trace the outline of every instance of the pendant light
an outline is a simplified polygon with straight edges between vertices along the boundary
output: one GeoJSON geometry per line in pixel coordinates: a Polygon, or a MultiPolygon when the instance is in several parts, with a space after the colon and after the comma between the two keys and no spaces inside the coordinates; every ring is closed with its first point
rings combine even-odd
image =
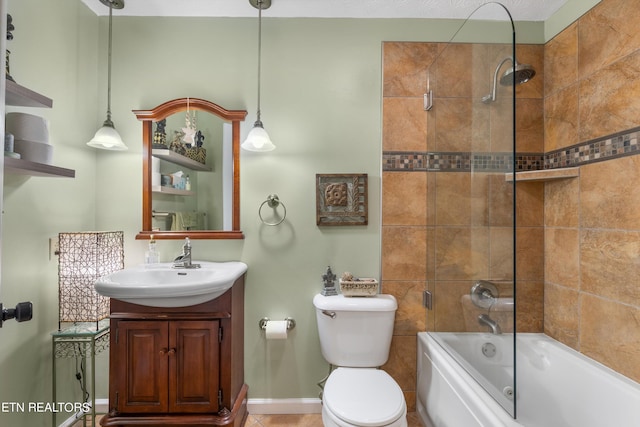
{"type": "Polygon", "coordinates": [[[128,149],[118,132],[117,132],[111,119],[111,74],[112,40],[112,9],[122,9],[124,6],[124,0],[99,0],[105,5],[109,7],[109,24],[108,47],[108,78],[107,101],[107,117],[102,126],[95,134],[93,138],[87,145],[96,148],[108,150],[116,150],[120,151],[128,149]]]}
{"type": "Polygon", "coordinates": [[[261,121],[260,98],[260,86],[261,64],[261,25],[262,9],[268,9],[271,5],[271,0],[249,0],[250,4],[254,7],[258,9],[259,13],[258,26],[258,81],[257,104],[257,118],[252,129],[245,140],[241,145],[243,149],[250,151],[257,151],[262,152],[274,150],[275,146],[272,142],[269,136],[265,130],[261,121]]]}

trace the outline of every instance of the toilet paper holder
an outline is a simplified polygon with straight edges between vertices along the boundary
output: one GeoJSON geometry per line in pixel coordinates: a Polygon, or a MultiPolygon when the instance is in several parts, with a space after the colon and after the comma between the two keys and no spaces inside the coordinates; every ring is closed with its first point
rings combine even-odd
{"type": "MultiPolygon", "coordinates": [[[[288,317],[284,319],[287,323],[287,331],[289,331],[295,328],[296,324],[295,320],[290,317],[288,317]]],[[[265,331],[267,326],[267,322],[272,320],[266,317],[263,317],[263,318],[259,320],[259,328],[264,331],[265,331]]]]}

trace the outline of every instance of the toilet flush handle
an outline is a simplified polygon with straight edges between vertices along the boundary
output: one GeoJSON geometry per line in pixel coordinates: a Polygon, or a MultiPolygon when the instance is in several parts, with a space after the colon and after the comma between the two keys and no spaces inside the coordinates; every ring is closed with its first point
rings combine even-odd
{"type": "Polygon", "coordinates": [[[336,317],[336,312],[326,310],[322,310],[322,314],[323,314],[333,319],[337,318],[336,317]]]}

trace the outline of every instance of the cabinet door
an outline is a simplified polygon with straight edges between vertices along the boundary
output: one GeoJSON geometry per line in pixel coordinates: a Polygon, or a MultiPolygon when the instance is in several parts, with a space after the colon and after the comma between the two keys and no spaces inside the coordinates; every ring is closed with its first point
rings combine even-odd
{"type": "Polygon", "coordinates": [[[116,391],[117,401],[117,410],[124,413],[135,413],[166,412],[168,408],[168,371],[169,359],[174,356],[168,346],[169,340],[169,331],[168,322],[164,321],[118,321],[116,347],[110,351],[114,352],[112,368],[116,369],[117,387],[116,391]]]}
{"type": "Polygon", "coordinates": [[[169,412],[199,412],[214,413],[219,411],[218,403],[220,355],[219,348],[219,321],[215,320],[198,321],[191,320],[187,321],[170,321],[169,342],[169,349],[176,349],[169,361],[169,412]]]}

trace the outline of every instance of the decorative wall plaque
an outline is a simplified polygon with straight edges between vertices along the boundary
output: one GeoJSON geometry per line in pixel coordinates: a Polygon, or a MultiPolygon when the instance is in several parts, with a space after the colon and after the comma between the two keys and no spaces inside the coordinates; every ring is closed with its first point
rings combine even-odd
{"type": "Polygon", "coordinates": [[[316,174],[316,223],[320,226],[368,225],[367,174],[316,174]]]}

